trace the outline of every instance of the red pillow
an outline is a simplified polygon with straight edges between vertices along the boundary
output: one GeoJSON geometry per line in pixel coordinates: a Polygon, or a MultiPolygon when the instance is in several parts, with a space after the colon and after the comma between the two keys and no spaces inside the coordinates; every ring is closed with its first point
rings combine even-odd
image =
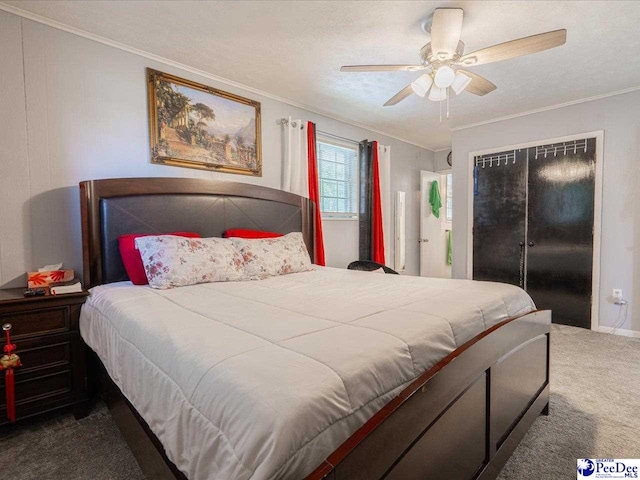
{"type": "MultiPolygon", "coordinates": [[[[148,281],[140,254],[135,245],[135,239],[139,237],[152,236],[157,234],[130,234],[120,236],[118,239],[121,258],[128,276],[132,283],[136,285],[147,285],[148,281]]],[[[201,235],[193,232],[173,232],[165,235],[170,235],[191,238],[201,238],[201,235]]]]}
{"type": "Polygon", "coordinates": [[[228,238],[233,237],[247,239],[256,239],[273,238],[282,237],[284,234],[273,232],[263,231],[247,229],[228,229],[223,233],[223,237],[228,238]]]}

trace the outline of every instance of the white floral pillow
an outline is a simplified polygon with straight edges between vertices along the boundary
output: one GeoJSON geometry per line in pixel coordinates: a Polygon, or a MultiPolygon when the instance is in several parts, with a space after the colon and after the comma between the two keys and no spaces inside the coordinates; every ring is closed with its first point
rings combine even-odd
{"type": "Polygon", "coordinates": [[[239,252],[230,239],[216,238],[188,238],[166,235],[140,237],[135,239],[136,248],[139,250],[148,280],[151,287],[159,289],[213,282],[242,280],[244,276],[243,260],[239,252]]]}
{"type": "Polygon", "coordinates": [[[267,277],[312,270],[311,260],[301,232],[294,232],[281,237],[264,239],[245,239],[235,238],[231,239],[240,252],[244,262],[246,279],[261,279],[267,277]]]}

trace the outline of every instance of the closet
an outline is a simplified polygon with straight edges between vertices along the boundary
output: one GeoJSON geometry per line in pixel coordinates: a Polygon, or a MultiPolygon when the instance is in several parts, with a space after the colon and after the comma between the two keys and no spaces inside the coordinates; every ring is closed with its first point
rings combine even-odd
{"type": "Polygon", "coordinates": [[[553,310],[553,322],[587,328],[591,327],[596,143],[595,137],[572,141],[494,153],[474,157],[473,279],[509,283],[525,288],[539,308],[553,310]]]}

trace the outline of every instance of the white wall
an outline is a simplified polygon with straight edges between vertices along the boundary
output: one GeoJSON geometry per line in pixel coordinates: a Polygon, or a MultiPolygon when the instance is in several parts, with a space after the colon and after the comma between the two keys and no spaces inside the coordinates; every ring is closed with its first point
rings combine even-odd
{"type": "MultiPolygon", "coordinates": [[[[419,275],[419,245],[418,240],[420,232],[420,170],[434,171],[434,162],[433,151],[411,151],[399,144],[398,148],[392,145],[391,154],[391,193],[392,210],[396,191],[402,191],[406,193],[405,200],[406,222],[405,230],[406,246],[406,269],[403,273],[411,275],[419,275]],[[395,163],[398,156],[403,159],[402,163],[395,163]],[[428,161],[424,159],[429,155],[428,161]]],[[[391,247],[390,252],[386,254],[387,262],[391,264],[395,254],[391,247]]]]}
{"type": "Polygon", "coordinates": [[[447,148],[448,149],[440,150],[436,151],[434,155],[435,161],[434,167],[436,172],[451,170],[452,167],[447,163],[447,157],[451,149],[447,148]]]}
{"type": "Polygon", "coordinates": [[[627,321],[621,328],[631,330],[640,331],[640,206],[640,91],[601,99],[457,131],[453,131],[453,163],[454,203],[453,228],[454,232],[453,275],[458,278],[467,277],[467,252],[469,184],[469,152],[529,142],[604,129],[604,159],[599,322],[602,327],[614,325],[619,313],[619,307],[612,304],[609,297],[613,288],[622,288],[624,295],[630,302],[627,321]]]}
{"type": "MultiPolygon", "coordinates": [[[[320,130],[356,140],[373,139],[392,147],[393,159],[392,190],[410,188],[420,169],[433,169],[433,152],[221,83],[127,52],[0,11],[0,108],[4,124],[0,131],[0,287],[24,285],[24,272],[42,264],[63,261],[69,267],[81,271],[81,255],[78,184],[82,180],[113,177],[166,176],[213,178],[260,184],[275,188],[281,185],[281,127],[275,123],[278,118],[291,116],[315,122],[320,130]],[[260,101],[262,105],[263,176],[259,178],[154,165],[149,162],[148,132],[145,71],[148,67],[171,73],[260,101]]],[[[329,256],[334,257],[334,248],[344,249],[344,237],[338,225],[326,228],[329,256]]],[[[418,216],[417,211],[408,213],[409,235],[415,235],[418,216]]],[[[408,262],[417,262],[417,248],[408,250],[408,262]]],[[[408,242],[417,244],[417,237],[408,237],[408,242]]],[[[408,273],[417,273],[417,264],[408,273]]]]}
{"type": "Polygon", "coordinates": [[[359,224],[357,220],[323,220],[323,228],[325,247],[326,265],[330,267],[344,268],[353,261],[358,260],[359,256],[359,224]]]}

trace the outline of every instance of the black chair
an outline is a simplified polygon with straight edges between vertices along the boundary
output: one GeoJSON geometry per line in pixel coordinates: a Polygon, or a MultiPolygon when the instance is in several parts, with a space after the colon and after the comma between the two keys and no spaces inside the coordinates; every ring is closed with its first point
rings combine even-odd
{"type": "Polygon", "coordinates": [[[350,270],[371,271],[377,270],[381,268],[384,270],[385,274],[393,274],[398,275],[398,272],[384,265],[380,264],[376,262],[365,260],[359,260],[350,263],[347,268],[350,270]]]}

